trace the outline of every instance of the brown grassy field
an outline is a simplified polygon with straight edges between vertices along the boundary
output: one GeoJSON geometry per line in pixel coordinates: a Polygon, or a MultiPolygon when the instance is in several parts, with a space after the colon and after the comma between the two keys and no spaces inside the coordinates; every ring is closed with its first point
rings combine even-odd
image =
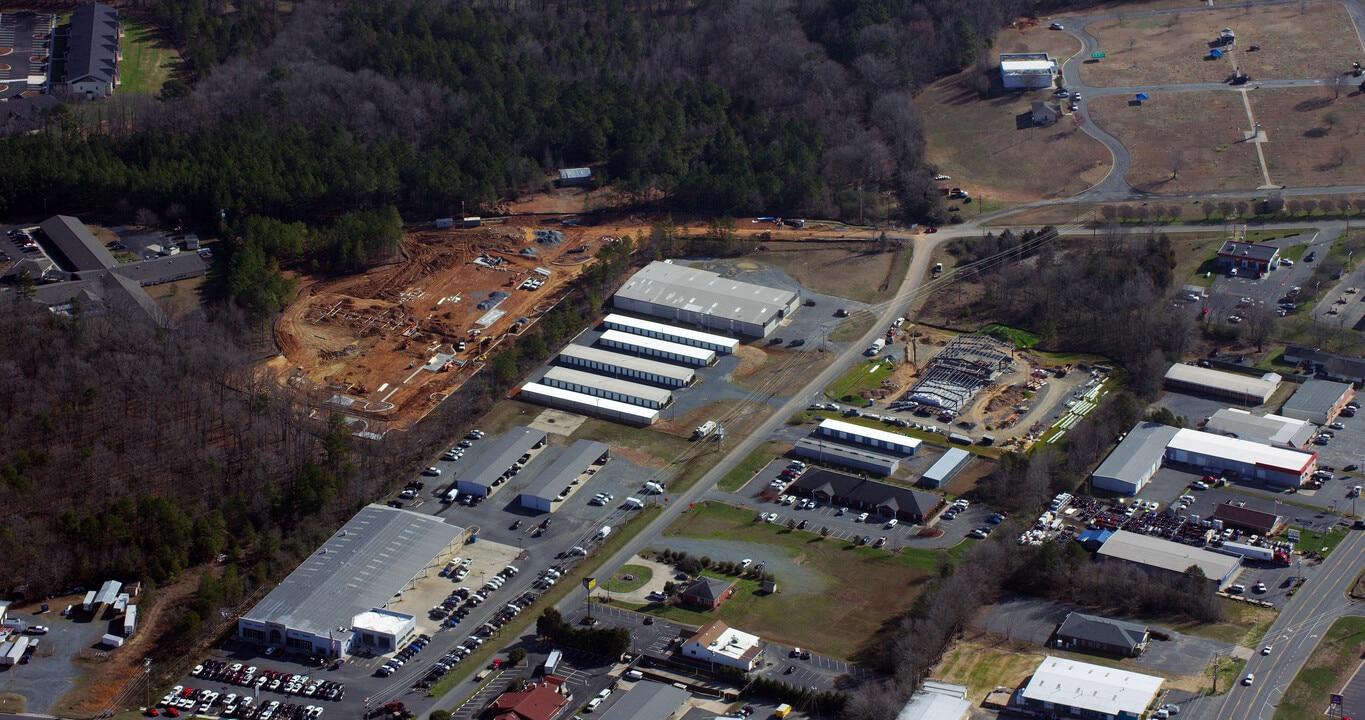
{"type": "Polygon", "coordinates": [[[1365,113],[1365,96],[1355,90],[1341,92],[1335,100],[1330,90],[1285,88],[1257,90],[1249,95],[1256,118],[1266,130],[1268,141],[1263,146],[1272,180],[1288,186],[1357,184],[1365,180],[1365,134],[1362,130],[1365,113]]]}
{"type": "Polygon", "coordinates": [[[1277,6],[1221,9],[1150,17],[1107,20],[1091,24],[1087,30],[1100,41],[1099,50],[1107,54],[1103,60],[1082,65],[1082,80],[1095,86],[1126,86],[1152,84],[1225,82],[1233,75],[1233,62],[1254,80],[1325,77],[1332,71],[1350,70],[1350,62],[1360,57],[1362,49],[1349,16],[1339,3],[1329,2],[1277,6]],[[1209,44],[1225,26],[1234,30],[1238,38],[1233,50],[1222,60],[1207,60],[1209,44]],[[1261,48],[1254,52],[1246,50],[1253,45],[1261,48]]]}
{"type": "Polygon", "coordinates": [[[1127,96],[1110,96],[1098,98],[1089,103],[1091,119],[1123,143],[1132,156],[1132,166],[1127,177],[1130,184],[1141,190],[1164,193],[1179,193],[1212,190],[1251,189],[1262,185],[1263,181],[1254,146],[1242,141],[1250,126],[1240,93],[1209,91],[1205,92],[1154,94],[1140,106],[1131,106],[1127,96]],[[1180,160],[1179,172],[1173,174],[1171,162],[1174,157],[1180,160]]]}

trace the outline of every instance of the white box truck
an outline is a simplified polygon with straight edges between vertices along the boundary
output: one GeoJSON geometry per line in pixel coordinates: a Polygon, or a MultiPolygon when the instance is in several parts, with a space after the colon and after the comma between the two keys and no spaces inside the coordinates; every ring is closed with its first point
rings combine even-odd
{"type": "Polygon", "coordinates": [[[886,345],[885,340],[881,338],[877,338],[867,350],[865,354],[869,356],[874,356],[881,352],[886,345]]]}

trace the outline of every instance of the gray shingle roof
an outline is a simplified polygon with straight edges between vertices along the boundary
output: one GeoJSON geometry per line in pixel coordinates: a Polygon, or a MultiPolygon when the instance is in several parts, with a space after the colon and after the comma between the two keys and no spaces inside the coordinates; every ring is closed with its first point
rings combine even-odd
{"type": "Polygon", "coordinates": [[[683,591],[684,595],[713,603],[721,599],[734,583],[709,577],[703,576],[693,582],[683,591]]]}
{"type": "Polygon", "coordinates": [[[78,218],[69,216],[57,215],[41,223],[40,227],[70,264],[69,271],[80,271],[115,268],[119,263],[78,218]]]}
{"type": "Polygon", "coordinates": [[[349,631],[354,616],[370,609],[384,607],[446,547],[460,537],[464,530],[433,516],[372,503],[361,510],[242,618],[263,623],[277,623],[322,637],[341,628],[349,631]]]}
{"type": "Polygon", "coordinates": [[[1148,632],[1148,626],[1121,620],[1070,612],[1057,631],[1058,637],[1073,638],[1111,646],[1128,648],[1130,652],[1140,646],[1148,632]]]}
{"type": "Polygon", "coordinates": [[[117,57],[119,45],[119,16],[116,10],[100,3],[93,3],[79,8],[72,13],[65,75],[67,84],[88,78],[113,83],[117,77],[117,57]]]}

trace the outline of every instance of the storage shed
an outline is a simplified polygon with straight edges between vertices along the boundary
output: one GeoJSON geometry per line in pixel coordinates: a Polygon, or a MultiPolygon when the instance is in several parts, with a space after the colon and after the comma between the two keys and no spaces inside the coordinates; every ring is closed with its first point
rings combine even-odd
{"type": "Polygon", "coordinates": [[[951,448],[924,473],[919,482],[922,486],[930,488],[938,488],[948,481],[971,461],[972,453],[960,448],[951,448]]]}

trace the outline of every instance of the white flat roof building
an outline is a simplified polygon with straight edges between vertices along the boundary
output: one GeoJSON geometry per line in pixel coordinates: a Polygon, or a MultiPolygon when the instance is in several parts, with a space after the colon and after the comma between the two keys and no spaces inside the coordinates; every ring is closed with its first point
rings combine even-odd
{"type": "Polygon", "coordinates": [[[689,367],[648,359],[587,346],[571,344],[563,349],[557,358],[560,364],[589,370],[614,377],[638,380],[668,387],[686,387],[696,380],[696,372],[689,367]]]}
{"type": "Polygon", "coordinates": [[[539,383],[526,383],[517,395],[527,401],[580,413],[591,416],[636,426],[648,426],[657,421],[659,416],[658,410],[593,396],[578,392],[550,386],[539,383]]]}
{"type": "Polygon", "coordinates": [[[539,381],[543,384],[584,393],[589,395],[654,409],[665,407],[673,401],[671,390],[566,367],[556,366],[550,368],[539,381]]]}
{"type": "Polygon", "coordinates": [[[363,648],[381,654],[385,654],[396,651],[410,642],[417,633],[416,623],[414,616],[378,608],[374,608],[356,615],[351,621],[352,641],[352,653],[363,648]]]}
{"type": "Polygon", "coordinates": [[[1156,699],[1163,682],[1163,678],[1063,658],[1048,656],[1041,663],[1020,695],[1027,706],[1046,709],[1059,708],[1085,716],[1130,719],[1141,718],[1156,699]]]}
{"type": "Polygon", "coordinates": [[[922,440],[892,432],[832,419],[825,419],[818,426],[817,433],[823,436],[855,443],[882,450],[886,450],[905,455],[914,455],[922,445],[922,440]]]}
{"type": "Polygon", "coordinates": [[[681,344],[709,349],[719,353],[732,354],[741,343],[736,339],[718,335],[612,313],[606,316],[603,323],[607,328],[644,336],[657,338],[681,344]]]}
{"type": "Polygon", "coordinates": [[[970,462],[973,457],[971,453],[960,448],[951,448],[924,473],[920,481],[922,485],[932,488],[937,488],[945,483],[970,462]]]}
{"type": "Polygon", "coordinates": [[[1097,552],[1097,556],[1106,561],[1121,561],[1176,575],[1182,575],[1192,566],[1198,566],[1207,578],[1221,589],[1235,577],[1241,566],[1240,558],[1156,537],[1118,530],[1109,537],[1097,552]]]}
{"type": "Polygon", "coordinates": [[[687,657],[724,666],[735,667],[745,671],[752,670],[762,651],[761,640],[758,636],[734,629],[718,619],[699,628],[682,646],[682,654],[687,657]]]}
{"type": "Polygon", "coordinates": [[[1274,373],[1267,373],[1259,377],[1178,363],[1171,366],[1165,376],[1165,383],[1170,389],[1190,391],[1229,399],[1242,404],[1257,405],[1267,403],[1282,381],[1282,377],[1274,373]]]}
{"type": "Polygon", "coordinates": [[[788,315],[795,311],[800,302],[798,293],[725,278],[715,273],[667,261],[654,261],[632,276],[613,297],[613,305],[621,310],[659,317],[678,322],[755,337],[766,337],[788,315]]]}
{"type": "Polygon", "coordinates": [[[1276,415],[1256,415],[1242,409],[1225,408],[1215,412],[1202,429],[1206,432],[1276,446],[1291,448],[1302,448],[1308,445],[1316,433],[1316,429],[1309,421],[1276,415]]]}
{"type": "Polygon", "coordinates": [[[689,346],[654,338],[608,329],[600,336],[599,341],[603,346],[618,349],[664,360],[695,366],[708,366],[716,361],[716,352],[707,349],[689,346]]]}
{"type": "Polygon", "coordinates": [[[1316,468],[1317,453],[1266,445],[1256,442],[1187,429],[1180,429],[1167,445],[1166,459],[1195,466],[1238,472],[1242,477],[1268,481],[1280,485],[1299,486],[1316,468]]]}

